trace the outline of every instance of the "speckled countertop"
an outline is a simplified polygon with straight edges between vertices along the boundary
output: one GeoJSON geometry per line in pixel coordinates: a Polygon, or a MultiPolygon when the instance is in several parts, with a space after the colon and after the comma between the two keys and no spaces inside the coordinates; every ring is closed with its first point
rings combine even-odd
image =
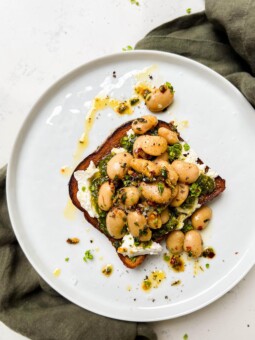
{"type": "MultiPolygon", "coordinates": [[[[0,69],[0,167],[8,162],[14,140],[22,123],[35,101],[50,85],[64,74],[82,64],[97,57],[116,52],[120,52],[127,44],[132,46],[151,29],[163,23],[186,13],[186,8],[191,8],[192,12],[203,10],[204,6],[204,0],[139,0],[140,6],[132,5],[130,0],[110,0],[106,2],[102,0],[84,1],[57,0],[53,1],[48,0],[40,1],[27,0],[19,1],[2,0],[0,6],[0,44],[1,48],[0,69]],[[123,25],[123,15],[125,11],[125,22],[123,25]]],[[[255,339],[255,333],[255,269],[253,268],[245,278],[233,289],[220,299],[203,309],[186,316],[172,320],[152,323],[159,340],[170,340],[183,339],[183,334],[188,334],[188,339],[206,339],[210,340],[219,339],[255,339]]],[[[25,339],[20,335],[15,333],[0,322],[0,340],[12,340],[25,339]]]]}

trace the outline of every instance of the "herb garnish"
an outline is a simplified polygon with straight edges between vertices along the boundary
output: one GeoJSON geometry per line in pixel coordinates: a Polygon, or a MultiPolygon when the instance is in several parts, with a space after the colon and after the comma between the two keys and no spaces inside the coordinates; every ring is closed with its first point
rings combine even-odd
{"type": "Polygon", "coordinates": [[[173,87],[171,83],[170,82],[166,82],[165,84],[167,87],[171,92],[172,93],[174,93],[175,92],[173,87]]]}
{"type": "Polygon", "coordinates": [[[87,262],[89,260],[93,260],[94,256],[91,254],[91,250],[86,250],[88,251],[85,251],[83,259],[84,262],[87,262]]]}
{"type": "Polygon", "coordinates": [[[158,190],[161,196],[162,196],[163,192],[164,192],[165,186],[163,182],[159,182],[158,185],[158,190]]]}
{"type": "Polygon", "coordinates": [[[197,181],[190,186],[190,196],[194,197],[198,197],[201,195],[209,194],[213,191],[215,187],[215,183],[214,179],[206,175],[202,174],[198,177],[197,181]]]}
{"type": "Polygon", "coordinates": [[[176,159],[178,159],[181,154],[182,150],[182,145],[180,143],[177,143],[173,144],[174,145],[168,147],[169,162],[171,163],[176,159]]]}
{"type": "Polygon", "coordinates": [[[190,150],[190,146],[186,143],[184,143],[183,147],[185,151],[189,151],[190,150]]]}

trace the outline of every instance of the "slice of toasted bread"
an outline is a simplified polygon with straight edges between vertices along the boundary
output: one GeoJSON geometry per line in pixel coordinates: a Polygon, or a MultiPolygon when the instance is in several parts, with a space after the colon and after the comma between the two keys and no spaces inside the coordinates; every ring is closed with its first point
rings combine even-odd
{"type": "MultiPolygon", "coordinates": [[[[85,219],[97,229],[102,232],[102,231],[99,227],[99,222],[97,218],[91,217],[87,211],[81,207],[79,200],[77,199],[78,185],[76,180],[74,176],[74,172],[78,170],[86,170],[88,167],[91,161],[93,161],[96,167],[98,165],[99,161],[111,152],[112,148],[116,148],[120,147],[120,139],[126,135],[127,131],[131,129],[132,121],[130,121],[125,123],[115,130],[99,148],[94,152],[86,157],[75,169],[70,179],[69,184],[69,194],[72,201],[75,206],[84,213],[85,219]]],[[[209,194],[200,196],[198,203],[202,205],[207,203],[213,199],[221,193],[225,188],[225,180],[218,176],[215,179],[215,189],[209,194]]],[[[143,262],[147,255],[141,255],[131,259],[127,256],[117,253],[123,264],[129,268],[135,268],[143,262]]],[[[158,123],[157,128],[161,127],[165,127],[174,131],[176,131],[175,126],[171,122],[167,123],[159,120],[158,123]]],[[[117,240],[105,234],[112,244],[117,240]]],[[[167,236],[164,236],[157,239],[157,243],[161,241],[167,236]]],[[[183,142],[183,140],[179,134],[179,140],[183,142]]],[[[206,166],[206,171],[208,171],[210,167],[206,166]]],[[[199,159],[199,163],[202,164],[204,163],[199,159]]]]}

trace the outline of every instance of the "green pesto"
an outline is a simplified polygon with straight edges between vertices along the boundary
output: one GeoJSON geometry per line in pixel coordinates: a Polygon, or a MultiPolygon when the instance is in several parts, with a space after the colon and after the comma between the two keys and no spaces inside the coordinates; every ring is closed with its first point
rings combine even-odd
{"type": "Polygon", "coordinates": [[[195,196],[191,196],[189,193],[189,195],[185,201],[180,207],[180,208],[185,209],[189,209],[193,208],[196,201],[196,197],[195,196]]]}
{"type": "Polygon", "coordinates": [[[201,174],[195,183],[201,188],[201,195],[210,194],[215,188],[215,183],[214,179],[210,177],[205,174],[201,174]]]}
{"type": "Polygon", "coordinates": [[[129,135],[131,136],[125,136],[121,138],[120,142],[120,146],[125,149],[126,149],[127,152],[132,153],[133,149],[133,147],[134,143],[137,138],[138,137],[134,134],[129,135]]]}
{"type": "Polygon", "coordinates": [[[180,143],[176,143],[171,146],[168,146],[168,150],[169,162],[171,163],[175,160],[179,158],[182,152],[182,145],[180,143]]]}
{"type": "Polygon", "coordinates": [[[185,223],[182,229],[180,230],[184,233],[188,233],[187,232],[194,229],[192,225],[189,223],[185,223]]]}
{"type": "Polygon", "coordinates": [[[165,224],[159,229],[152,230],[152,239],[155,240],[167,234],[171,231],[175,230],[178,224],[178,220],[173,214],[167,223],[165,224]]]}
{"type": "Polygon", "coordinates": [[[200,197],[201,195],[210,194],[215,188],[215,183],[214,179],[204,174],[201,174],[195,183],[193,183],[190,187],[189,196],[192,197],[200,197]]]}
{"type": "Polygon", "coordinates": [[[89,189],[91,193],[91,198],[92,204],[99,216],[98,219],[99,224],[99,228],[104,234],[109,235],[106,226],[106,212],[100,209],[98,205],[98,198],[100,186],[105,182],[109,180],[109,178],[107,175],[107,164],[109,161],[113,156],[114,155],[111,154],[107,155],[100,161],[98,165],[99,171],[92,179],[89,189]]]}

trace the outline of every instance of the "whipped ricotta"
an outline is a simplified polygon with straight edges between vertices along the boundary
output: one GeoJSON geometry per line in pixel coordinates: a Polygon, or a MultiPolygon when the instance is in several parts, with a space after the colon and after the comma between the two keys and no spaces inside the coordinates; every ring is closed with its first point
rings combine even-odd
{"type": "Polygon", "coordinates": [[[111,151],[111,153],[117,154],[125,152],[127,152],[126,149],[122,148],[113,148],[111,151]]]}
{"type": "Polygon", "coordinates": [[[91,194],[89,188],[90,184],[90,180],[93,176],[93,175],[99,171],[100,170],[95,167],[95,165],[93,161],[91,161],[88,168],[84,171],[85,170],[79,170],[75,171],[74,176],[78,184],[77,200],[78,199],[79,200],[81,207],[85,209],[89,214],[92,217],[98,217],[97,213],[92,205],[91,198],[91,194]]]}
{"type": "Polygon", "coordinates": [[[135,245],[134,237],[130,234],[128,234],[123,237],[122,244],[117,250],[117,252],[125,256],[134,257],[134,256],[145,255],[157,255],[162,252],[162,247],[159,243],[155,242],[152,242],[149,246],[143,247],[143,243],[138,246],[135,245]]]}
{"type": "Polygon", "coordinates": [[[219,174],[211,169],[208,170],[208,172],[205,172],[206,164],[199,164],[198,161],[198,156],[196,152],[191,148],[187,151],[185,151],[184,146],[185,142],[181,142],[182,146],[182,153],[180,157],[180,160],[197,165],[200,171],[200,173],[206,174],[208,176],[212,178],[216,178],[218,175],[219,174]]]}
{"type": "Polygon", "coordinates": [[[131,129],[133,128],[129,129],[126,133],[127,136],[129,137],[134,134],[134,131],[131,129]]]}

